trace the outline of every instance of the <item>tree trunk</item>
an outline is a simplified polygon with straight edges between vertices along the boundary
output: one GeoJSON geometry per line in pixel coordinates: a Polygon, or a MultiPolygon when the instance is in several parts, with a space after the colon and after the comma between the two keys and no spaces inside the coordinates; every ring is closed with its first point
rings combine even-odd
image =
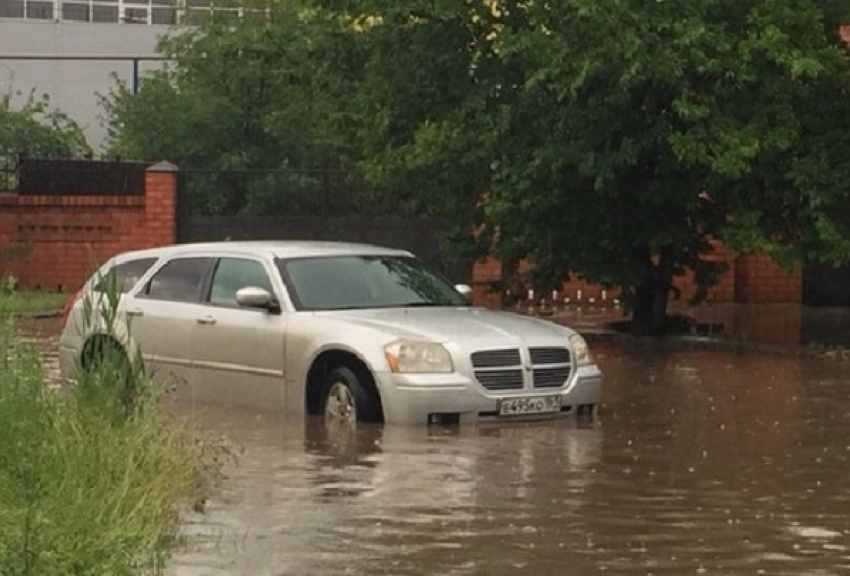
{"type": "Polygon", "coordinates": [[[665,247],[660,252],[657,263],[648,260],[643,280],[635,289],[632,320],[632,328],[634,333],[642,335],[662,335],[665,330],[667,306],[673,278],[673,251],[671,247],[665,247]]]}

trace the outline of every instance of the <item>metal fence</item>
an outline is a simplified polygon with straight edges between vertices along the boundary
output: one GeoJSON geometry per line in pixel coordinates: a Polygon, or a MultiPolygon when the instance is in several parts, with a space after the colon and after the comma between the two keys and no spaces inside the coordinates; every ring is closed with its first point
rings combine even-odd
{"type": "Polygon", "coordinates": [[[0,158],[0,191],[15,192],[20,195],[69,196],[144,196],[146,164],[113,160],[91,160],[20,158],[0,158]]]}
{"type": "Polygon", "coordinates": [[[308,164],[300,163],[289,168],[266,170],[229,170],[181,169],[179,194],[181,213],[187,215],[233,216],[240,215],[252,216],[295,215],[317,216],[344,215],[353,213],[366,214],[380,214],[388,211],[355,172],[347,170],[338,162],[331,161],[308,164]]]}
{"type": "Polygon", "coordinates": [[[12,192],[17,191],[18,185],[18,172],[17,167],[18,163],[17,158],[1,155],[0,156],[0,192],[12,192]]]}

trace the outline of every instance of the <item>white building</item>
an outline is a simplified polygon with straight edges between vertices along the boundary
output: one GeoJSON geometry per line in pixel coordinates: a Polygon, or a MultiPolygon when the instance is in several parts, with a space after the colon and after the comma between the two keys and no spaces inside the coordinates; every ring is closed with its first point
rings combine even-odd
{"type": "Polygon", "coordinates": [[[101,0],[0,0],[0,93],[21,94],[14,99],[26,98],[31,91],[50,96],[52,104],[68,114],[81,125],[91,145],[96,149],[105,143],[106,132],[102,124],[103,111],[99,105],[99,95],[106,94],[115,84],[115,76],[133,85],[134,77],[164,63],[153,59],[158,38],[176,26],[190,24],[209,14],[211,9],[208,0],[152,0],[143,1],[101,0]]]}

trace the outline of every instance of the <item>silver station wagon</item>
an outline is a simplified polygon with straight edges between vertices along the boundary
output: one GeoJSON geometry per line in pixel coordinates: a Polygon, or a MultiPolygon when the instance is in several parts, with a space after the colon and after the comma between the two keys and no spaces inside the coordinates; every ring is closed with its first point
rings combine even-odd
{"type": "Polygon", "coordinates": [[[293,414],[320,414],[329,422],[379,421],[404,424],[453,423],[551,418],[595,412],[601,397],[601,375],[583,338],[572,329],[545,320],[470,306],[468,286],[454,286],[406,251],[363,245],[327,242],[260,242],[188,244],[120,254],[107,262],[88,281],[68,309],[60,342],[60,365],[63,378],[72,382],[75,370],[90,368],[105,345],[118,347],[129,356],[139,353],[155,377],[176,378],[177,389],[194,401],[242,405],[256,405],[293,414]],[[91,302],[102,297],[107,284],[120,294],[114,322],[105,323],[91,302]]]}

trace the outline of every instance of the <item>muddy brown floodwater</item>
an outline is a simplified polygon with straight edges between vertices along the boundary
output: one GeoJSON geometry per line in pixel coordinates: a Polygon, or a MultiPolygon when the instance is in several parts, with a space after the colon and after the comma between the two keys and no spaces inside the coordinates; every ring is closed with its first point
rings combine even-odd
{"type": "Polygon", "coordinates": [[[169,576],[228,575],[594,575],[703,574],[828,575],[850,573],[850,364],[782,355],[608,344],[593,347],[606,376],[604,408],[596,422],[516,423],[459,428],[361,427],[354,437],[332,442],[314,421],[287,421],[273,413],[248,412],[210,406],[180,409],[214,435],[225,437],[238,448],[237,458],[204,513],[187,517],[181,529],[186,541],[166,572],[169,576]]]}
{"type": "Polygon", "coordinates": [[[338,445],[323,439],[315,423],[287,423],[271,415],[212,409],[196,413],[209,430],[235,440],[244,449],[206,512],[183,525],[188,545],[174,558],[170,575],[254,574],[258,575],[553,574],[588,575],[611,574],[839,574],[850,570],[850,394],[850,373],[846,365],[773,354],[746,354],[718,351],[676,351],[607,345],[596,352],[606,376],[605,404],[599,421],[495,425],[456,429],[373,427],[359,430],[357,437],[338,445]]]}

